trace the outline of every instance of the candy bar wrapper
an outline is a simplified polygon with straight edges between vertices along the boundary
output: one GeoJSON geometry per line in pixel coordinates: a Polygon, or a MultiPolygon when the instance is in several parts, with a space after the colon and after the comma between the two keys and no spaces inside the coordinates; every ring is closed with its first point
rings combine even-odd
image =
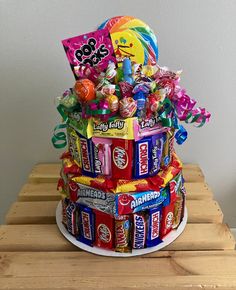
{"type": "Polygon", "coordinates": [[[94,240],[94,216],[93,210],[90,208],[80,204],[78,205],[79,211],[79,217],[80,235],[78,236],[78,240],[81,242],[90,246],[93,246],[94,240]]]}
{"type": "Polygon", "coordinates": [[[131,224],[130,217],[127,215],[123,215],[121,216],[117,216],[115,219],[115,251],[124,253],[125,252],[131,252],[131,243],[130,245],[131,237],[131,224]]]}
{"type": "Polygon", "coordinates": [[[151,159],[151,167],[150,176],[156,175],[160,169],[162,154],[163,147],[164,143],[164,137],[162,133],[160,133],[152,136],[151,159]]]}
{"type": "Polygon", "coordinates": [[[130,180],[132,177],[133,147],[133,141],[129,140],[119,139],[113,139],[112,146],[112,177],[115,179],[119,179],[125,177],[130,180]]]}
{"type": "Polygon", "coordinates": [[[147,219],[145,213],[137,213],[133,214],[133,228],[132,243],[132,247],[135,249],[141,249],[145,247],[145,244],[147,232],[147,219]]]}
{"type": "Polygon", "coordinates": [[[160,234],[160,238],[163,239],[172,229],[174,218],[174,205],[176,201],[176,195],[169,192],[167,198],[163,204],[162,212],[161,227],[160,234]]]}
{"type": "Polygon", "coordinates": [[[81,174],[81,169],[74,161],[72,157],[69,152],[65,153],[64,153],[61,158],[62,160],[62,172],[61,176],[63,179],[63,180],[68,178],[68,176],[74,176],[80,174],[81,174]]]}
{"type": "Polygon", "coordinates": [[[67,228],[68,232],[74,236],[77,236],[79,232],[78,221],[78,212],[77,208],[76,203],[72,202],[70,202],[66,208],[66,214],[67,224],[67,228]]]}
{"type": "Polygon", "coordinates": [[[172,157],[173,153],[173,152],[174,132],[173,130],[169,130],[171,131],[167,131],[164,138],[165,139],[164,142],[162,158],[161,165],[163,167],[167,167],[171,162],[172,157]]]}
{"type": "Polygon", "coordinates": [[[95,216],[95,245],[102,248],[109,249],[114,249],[114,243],[115,245],[114,236],[114,217],[108,214],[106,214],[97,210],[94,210],[95,216]]]}
{"type": "Polygon", "coordinates": [[[67,214],[66,210],[69,204],[69,200],[68,198],[64,198],[61,200],[62,208],[62,223],[63,223],[66,228],[67,226],[67,214]]]}
{"type": "Polygon", "coordinates": [[[76,163],[80,168],[82,167],[82,163],[80,151],[80,142],[79,137],[75,130],[72,127],[68,126],[67,129],[68,143],[69,151],[71,154],[71,155],[76,163]]]}
{"type": "Polygon", "coordinates": [[[115,180],[107,179],[104,177],[100,177],[92,178],[84,175],[78,176],[72,178],[73,181],[99,189],[100,189],[106,192],[120,193],[123,192],[128,193],[133,192],[137,192],[150,191],[150,189],[155,191],[159,191],[160,189],[165,187],[169,182],[171,180],[180,172],[182,168],[182,164],[179,159],[175,153],[173,153],[173,157],[172,162],[165,170],[162,170],[155,176],[143,179],[133,180],[129,180],[121,179],[115,180]]]}
{"type": "Polygon", "coordinates": [[[78,190],[77,194],[78,198],[77,203],[82,204],[91,208],[96,209],[108,214],[115,214],[115,197],[113,193],[107,193],[98,189],[81,184],[77,183],[78,187],[78,190]]]}
{"type": "Polygon", "coordinates": [[[158,116],[154,117],[153,117],[139,121],[136,117],[136,119],[134,119],[134,137],[135,141],[137,141],[145,137],[151,136],[157,134],[164,132],[166,132],[168,129],[162,126],[160,123],[158,116]]]}
{"type": "Polygon", "coordinates": [[[116,59],[114,55],[114,52],[108,29],[102,29],[97,31],[96,31],[64,40],[62,42],[68,59],[72,70],[74,74],[76,79],[78,78],[77,69],[82,66],[91,67],[97,67],[100,71],[104,71],[107,67],[110,61],[116,63],[116,59]]]}
{"type": "Polygon", "coordinates": [[[146,246],[148,247],[152,247],[157,245],[163,241],[160,238],[160,234],[161,216],[161,211],[162,207],[161,205],[159,206],[148,210],[148,222],[147,226],[148,230],[147,233],[146,246]]]}
{"type": "Polygon", "coordinates": [[[134,178],[143,178],[148,177],[151,169],[151,157],[152,151],[151,153],[152,145],[152,141],[150,137],[147,137],[135,142],[135,151],[134,170],[134,178]]]}
{"type": "Polygon", "coordinates": [[[94,146],[94,169],[96,174],[101,175],[107,175],[107,176],[111,175],[111,150],[112,140],[110,139],[93,137],[92,139],[94,146]]]}
{"type": "Polygon", "coordinates": [[[120,215],[127,214],[135,213],[144,210],[152,208],[157,206],[164,202],[164,201],[167,197],[167,194],[166,189],[162,189],[159,191],[151,191],[132,193],[124,193],[118,194],[115,196],[116,202],[116,213],[120,215]]]}
{"type": "Polygon", "coordinates": [[[94,162],[93,164],[94,158],[94,150],[92,141],[91,137],[90,139],[85,138],[82,136],[80,136],[80,146],[81,150],[82,166],[82,174],[93,177],[96,176],[94,169],[94,162]]]}
{"type": "Polygon", "coordinates": [[[117,119],[105,122],[97,121],[91,119],[89,120],[88,135],[90,136],[108,138],[118,138],[130,140],[134,139],[134,137],[133,122],[135,118],[121,119],[117,118],[117,119]]]}

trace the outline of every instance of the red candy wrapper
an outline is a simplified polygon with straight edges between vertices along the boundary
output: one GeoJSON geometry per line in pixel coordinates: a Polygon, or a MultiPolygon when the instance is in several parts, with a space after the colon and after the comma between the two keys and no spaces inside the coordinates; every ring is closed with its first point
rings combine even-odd
{"type": "Polygon", "coordinates": [[[94,210],[95,216],[95,246],[107,249],[113,249],[114,247],[114,218],[110,215],[97,210],[94,210]]]}
{"type": "Polygon", "coordinates": [[[113,139],[112,150],[112,174],[113,178],[118,179],[131,179],[132,177],[132,169],[133,149],[133,144],[132,140],[117,139],[113,139]]]}
{"type": "Polygon", "coordinates": [[[116,59],[114,55],[114,52],[108,29],[103,29],[89,33],[71,38],[63,40],[62,43],[64,47],[65,51],[71,67],[76,79],[80,77],[86,77],[79,74],[84,71],[79,69],[81,66],[90,68],[97,67],[100,71],[104,71],[107,67],[109,62],[113,62],[116,63],[116,59]]]}

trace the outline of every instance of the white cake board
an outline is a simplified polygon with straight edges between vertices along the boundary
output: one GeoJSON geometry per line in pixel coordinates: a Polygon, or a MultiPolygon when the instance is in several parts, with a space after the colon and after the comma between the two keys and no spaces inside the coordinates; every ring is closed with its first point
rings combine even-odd
{"type": "Polygon", "coordinates": [[[95,254],[104,256],[117,257],[130,257],[142,255],[154,252],[159,250],[165,247],[174,241],[183,231],[186,225],[187,221],[187,208],[185,207],[184,217],[181,223],[176,230],[172,230],[165,238],[164,236],[163,242],[159,244],[156,246],[137,250],[133,249],[131,253],[122,253],[109,250],[107,250],[97,247],[91,247],[87,245],[80,242],[66,230],[65,226],[62,223],[62,209],[61,202],[59,202],[59,203],[56,210],[56,219],[57,225],[59,229],[66,239],[79,248],[88,252],[95,254]]]}

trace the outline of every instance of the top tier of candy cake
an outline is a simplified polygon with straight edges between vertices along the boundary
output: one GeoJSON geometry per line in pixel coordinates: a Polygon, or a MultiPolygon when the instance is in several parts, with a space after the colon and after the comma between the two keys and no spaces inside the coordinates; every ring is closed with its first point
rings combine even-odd
{"type": "MultiPolygon", "coordinates": [[[[174,150],[174,138],[179,145],[187,139],[187,132],[179,122],[194,123],[199,127],[209,120],[210,115],[204,108],[195,108],[195,103],[179,85],[181,71],[174,72],[157,64],[158,55],[157,40],[152,30],[143,22],[135,18],[126,16],[112,18],[104,22],[97,31],[68,39],[62,41],[76,81],[73,88],[66,90],[62,96],[58,98],[58,109],[65,123],[56,126],[52,140],[55,147],[64,148],[68,142],[68,150],[62,156],[62,167],[59,185],[64,195],[63,202],[63,221],[69,232],[76,236],[82,242],[92,245],[124,251],[131,248],[130,243],[134,245],[135,228],[134,213],[150,218],[159,211],[158,224],[163,217],[162,237],[173,228],[177,227],[183,217],[183,211],[185,195],[183,186],[182,165],[174,150]],[[117,234],[114,218],[125,231],[126,247],[114,246],[117,234]],[[104,232],[110,233],[109,248],[104,240],[104,232]],[[172,210],[171,220],[163,219],[172,210]],[[85,232],[85,227],[91,234],[89,240],[85,232]],[[98,230],[102,224],[103,230],[100,236],[98,230]],[[62,129],[67,128],[67,135],[62,129]],[[153,213],[145,211],[152,209],[153,213]],[[129,222],[128,228],[123,228],[129,222]],[[107,215],[101,217],[101,213],[107,215]]],[[[142,247],[156,244],[146,241],[143,234],[142,247]]],[[[150,220],[149,227],[153,224],[150,220]]]]}

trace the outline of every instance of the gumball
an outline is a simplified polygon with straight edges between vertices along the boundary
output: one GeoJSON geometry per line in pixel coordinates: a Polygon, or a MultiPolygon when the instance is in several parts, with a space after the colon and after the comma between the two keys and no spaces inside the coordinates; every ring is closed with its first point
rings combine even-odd
{"type": "Polygon", "coordinates": [[[74,91],[76,94],[78,98],[78,99],[81,103],[85,103],[90,101],[96,98],[95,90],[95,86],[93,82],[91,80],[87,79],[79,79],[81,80],[77,80],[74,87],[74,91]]]}
{"type": "Polygon", "coordinates": [[[111,95],[107,97],[106,100],[108,101],[108,105],[111,112],[115,112],[118,111],[119,107],[119,100],[117,96],[115,95],[111,95]]]}
{"type": "Polygon", "coordinates": [[[129,98],[123,98],[123,99],[119,101],[119,109],[120,115],[124,118],[128,118],[134,116],[134,115],[136,112],[137,108],[137,104],[135,100],[131,97],[127,97],[129,98]]]}

